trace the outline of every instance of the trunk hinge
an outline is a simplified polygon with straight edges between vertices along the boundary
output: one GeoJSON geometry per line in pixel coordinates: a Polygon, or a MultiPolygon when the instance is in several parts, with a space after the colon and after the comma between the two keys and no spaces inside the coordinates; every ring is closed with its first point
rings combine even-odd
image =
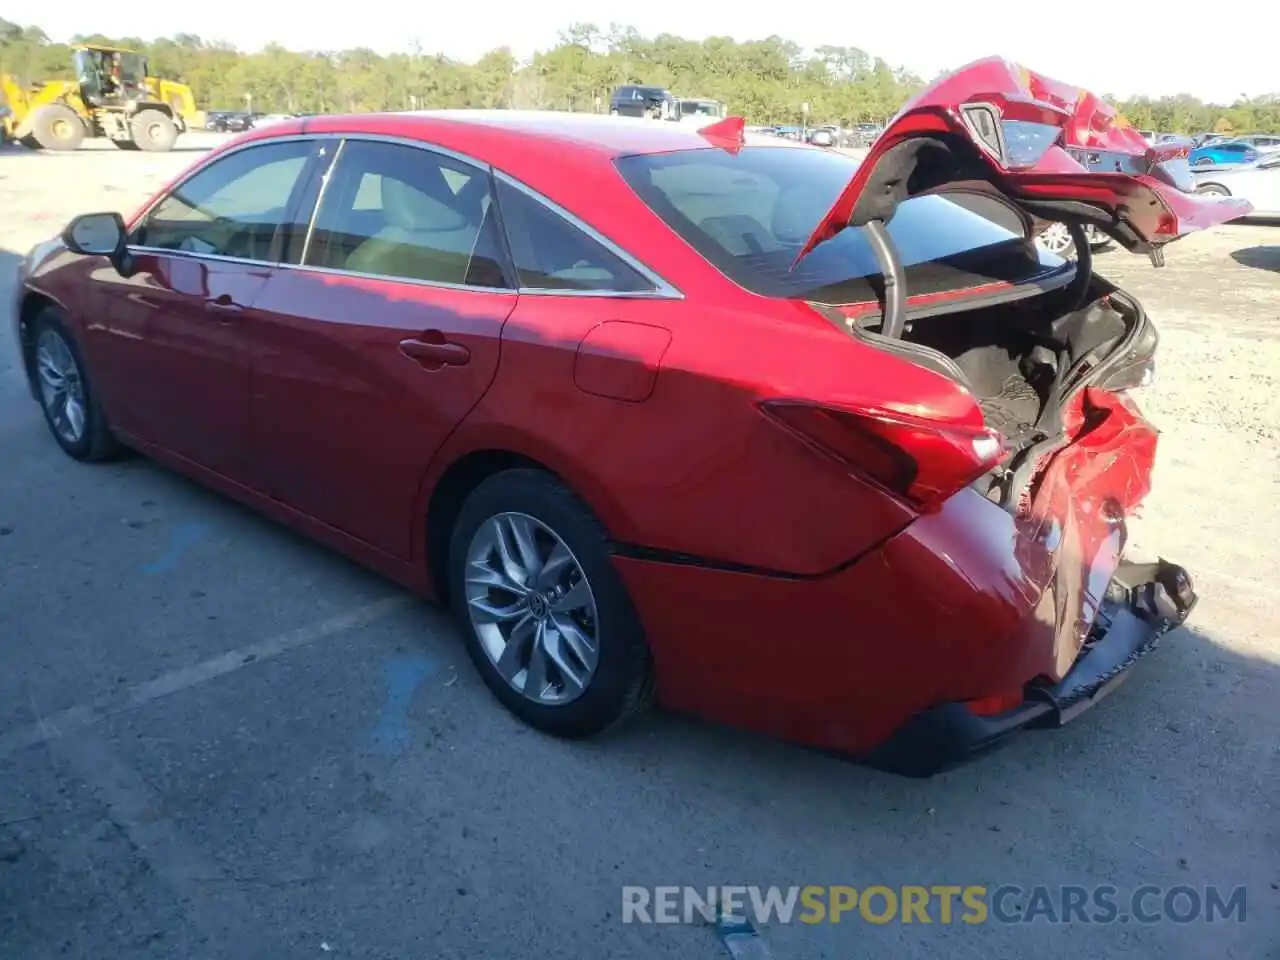
{"type": "Polygon", "coordinates": [[[886,338],[901,339],[906,319],[906,285],[905,270],[895,245],[888,235],[885,223],[879,220],[871,220],[865,224],[864,228],[884,279],[885,284],[883,314],[880,334],[886,338]]]}

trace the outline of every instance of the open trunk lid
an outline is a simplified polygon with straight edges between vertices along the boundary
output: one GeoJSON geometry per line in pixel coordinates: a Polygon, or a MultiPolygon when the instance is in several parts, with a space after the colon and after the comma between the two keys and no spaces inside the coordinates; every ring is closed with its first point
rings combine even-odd
{"type": "Polygon", "coordinates": [[[1186,145],[1167,144],[1151,147],[1128,122],[1094,94],[1059,82],[1000,58],[983,59],[942,77],[907,104],[876,141],[869,154],[797,256],[796,262],[845,227],[887,222],[905,198],[958,180],[988,181],[1035,217],[1095,225],[1132,251],[1150,254],[1158,264],[1160,247],[1184,235],[1248,214],[1253,207],[1245,200],[1194,195],[1186,145]]]}

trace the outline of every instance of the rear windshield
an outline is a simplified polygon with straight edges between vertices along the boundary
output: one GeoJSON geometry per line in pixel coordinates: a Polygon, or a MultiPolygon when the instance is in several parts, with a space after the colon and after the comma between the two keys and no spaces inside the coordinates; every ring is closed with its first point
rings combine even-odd
{"type": "MultiPolygon", "coordinates": [[[[881,293],[880,269],[864,231],[848,228],[812,251],[792,270],[796,255],[856,171],[859,161],[832,151],[750,145],[735,155],[713,148],[621,157],[615,162],[626,181],[660,217],[725,275],[748,290],[766,296],[803,298],[835,303],[856,303],[876,299],[881,293]]],[[[999,200],[977,195],[933,196],[914,197],[900,205],[888,228],[907,269],[908,294],[933,293],[979,286],[997,280],[1017,283],[1063,263],[1028,244],[1020,216],[999,200]]]]}

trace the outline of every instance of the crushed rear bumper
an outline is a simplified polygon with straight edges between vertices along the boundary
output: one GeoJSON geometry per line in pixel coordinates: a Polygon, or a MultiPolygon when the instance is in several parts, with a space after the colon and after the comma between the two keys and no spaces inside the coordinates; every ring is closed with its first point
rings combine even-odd
{"type": "Polygon", "coordinates": [[[1113,578],[1089,636],[1070,670],[1056,684],[1031,683],[1025,688],[1023,704],[1008,712],[990,716],[977,715],[960,703],[943,703],[915,716],[881,744],[866,759],[872,766],[906,776],[927,777],[989,752],[1023,729],[1062,727],[1112,692],[1126,679],[1132,666],[1157,646],[1163,635],[1185,622],[1197,600],[1189,574],[1181,567],[1163,560],[1150,564],[1121,563],[1113,578]]]}

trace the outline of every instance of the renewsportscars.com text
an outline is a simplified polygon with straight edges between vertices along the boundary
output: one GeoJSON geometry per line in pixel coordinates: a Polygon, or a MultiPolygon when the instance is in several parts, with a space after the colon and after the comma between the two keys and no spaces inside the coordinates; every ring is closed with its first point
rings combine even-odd
{"type": "Polygon", "coordinates": [[[1242,885],[1234,888],[1142,885],[1126,893],[1111,885],[1094,886],[938,885],[870,886],[866,887],[809,885],[785,887],[727,886],[704,888],[669,886],[623,888],[622,919],[624,923],[665,924],[712,922],[719,916],[748,918],[758,923],[837,923],[841,922],[951,924],[1068,924],[1244,922],[1246,918],[1246,890],[1242,885]]]}

